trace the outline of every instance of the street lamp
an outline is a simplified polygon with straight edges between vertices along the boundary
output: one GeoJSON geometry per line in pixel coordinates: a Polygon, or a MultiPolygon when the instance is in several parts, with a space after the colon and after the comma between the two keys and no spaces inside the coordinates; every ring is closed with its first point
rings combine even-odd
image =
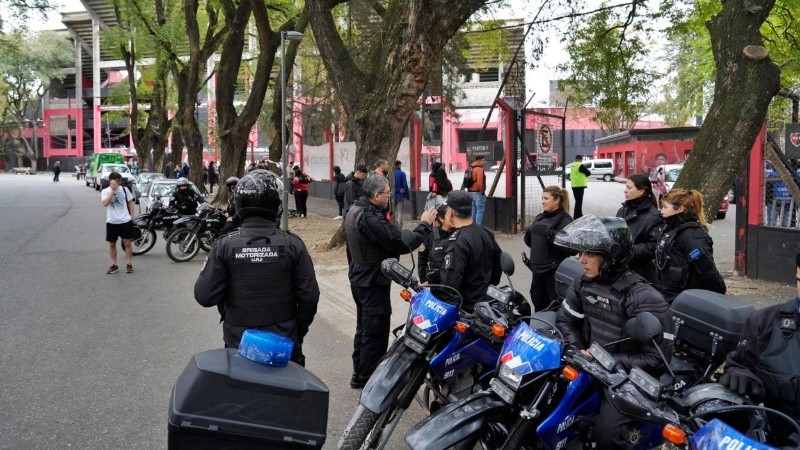
{"type": "Polygon", "coordinates": [[[281,142],[283,171],[282,175],[283,183],[283,197],[282,201],[284,212],[281,219],[281,228],[288,231],[288,170],[288,155],[286,137],[286,85],[285,40],[301,40],[304,34],[294,31],[281,31],[280,36],[281,58],[281,142]]]}

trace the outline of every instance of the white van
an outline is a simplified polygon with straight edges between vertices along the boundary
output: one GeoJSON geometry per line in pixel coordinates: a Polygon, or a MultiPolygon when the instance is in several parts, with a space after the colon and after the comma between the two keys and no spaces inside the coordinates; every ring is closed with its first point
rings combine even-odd
{"type": "MultiPolygon", "coordinates": [[[[613,159],[592,159],[588,160],[584,160],[583,165],[587,167],[591,173],[591,177],[597,178],[607,182],[614,180],[615,172],[614,163],[613,159]]],[[[565,176],[567,180],[569,180],[573,163],[565,165],[565,176]]]]}

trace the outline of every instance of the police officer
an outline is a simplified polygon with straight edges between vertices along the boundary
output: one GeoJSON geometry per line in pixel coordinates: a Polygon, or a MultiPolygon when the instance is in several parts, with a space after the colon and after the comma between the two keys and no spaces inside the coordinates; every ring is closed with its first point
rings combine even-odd
{"type": "Polygon", "coordinates": [[[254,170],[245,175],[235,187],[235,203],[238,214],[242,217],[242,227],[215,241],[194,288],[195,299],[202,307],[221,306],[225,347],[238,348],[243,332],[247,329],[269,330],[289,337],[295,342],[291,360],[303,366],[305,360],[302,350],[302,344],[315,315],[320,294],[312,261],[301,238],[276,226],[281,206],[279,182],[273,173],[263,170],[254,170]]]}
{"type": "Polygon", "coordinates": [[[713,257],[713,241],[707,231],[707,224],[704,217],[702,194],[698,191],[678,188],[670,191],[662,198],[661,213],[665,225],[656,247],[656,267],[658,272],[660,288],[666,300],[671,303],[680,292],[689,289],[704,289],[724,294],[727,286],[715,265],[713,257]]]}
{"type": "Polygon", "coordinates": [[[241,224],[241,220],[240,216],[236,214],[235,197],[235,187],[239,181],[239,177],[232,176],[227,179],[225,183],[228,194],[228,203],[225,215],[227,219],[225,224],[218,234],[223,235],[238,228],[241,224]]]}
{"type": "MultiPolygon", "coordinates": [[[[365,179],[363,183],[364,195],[354,203],[348,212],[344,222],[349,260],[349,278],[356,307],[357,319],[352,358],[354,371],[350,383],[353,389],[361,389],[374,371],[387,349],[390,329],[390,317],[391,313],[390,294],[391,280],[383,274],[380,267],[383,260],[411,252],[407,244],[402,241],[400,230],[388,221],[382,211],[387,206],[393,190],[384,176],[373,176],[365,179]]],[[[430,233],[436,212],[432,209],[421,214],[421,223],[413,230],[419,243],[430,233]]]]}
{"type": "MultiPolygon", "coordinates": [[[[751,313],[745,322],[738,348],[729,354],[726,361],[724,373],[719,382],[742,395],[748,394],[767,406],[781,411],[800,421],[800,333],[797,328],[800,323],[800,252],[796,256],[796,273],[797,297],[783,304],[771,306],[751,313]]],[[[769,421],[775,437],[788,437],[795,430],[782,421],[769,421]]]]}
{"type": "Polygon", "coordinates": [[[176,182],[176,190],[171,197],[171,205],[177,209],[180,214],[189,215],[196,215],[198,203],[202,202],[202,197],[190,188],[190,183],[186,177],[179,177],[176,182]]]}
{"type": "Polygon", "coordinates": [[[444,221],[447,210],[447,206],[443,204],[436,208],[436,217],[432,231],[426,238],[422,246],[419,248],[417,265],[420,282],[424,284],[437,284],[441,282],[440,269],[443,265],[444,257],[452,230],[452,226],[444,221]]]}
{"type": "Polygon", "coordinates": [[[465,191],[457,190],[448,193],[446,199],[447,211],[443,222],[455,229],[449,237],[448,246],[440,272],[442,284],[452,287],[460,292],[463,300],[461,308],[468,312],[472,311],[475,303],[484,301],[488,286],[498,284],[502,274],[500,263],[501,250],[492,232],[472,220],[472,196],[465,191]]]}
{"type": "MultiPolygon", "coordinates": [[[[644,312],[650,312],[660,319],[665,329],[671,325],[669,306],[658,291],[637,274],[628,269],[628,264],[633,256],[631,235],[623,218],[599,218],[592,215],[586,215],[566,226],[555,238],[556,244],[578,252],[585,273],[567,291],[566,297],[557,314],[556,325],[570,345],[585,351],[593,341],[605,346],[626,337],[624,331],[625,322],[644,312]]],[[[634,430],[630,426],[632,421],[624,416],[609,401],[603,401],[594,429],[599,449],[625,448],[634,430]]],[[[664,369],[663,362],[654,346],[631,341],[627,341],[607,347],[624,369],[629,371],[634,365],[658,377],[664,369]]]]}
{"type": "Polygon", "coordinates": [[[647,176],[640,174],[634,174],[629,176],[624,189],[624,195],[626,200],[615,216],[624,218],[630,230],[634,245],[633,249],[634,255],[630,265],[630,269],[641,275],[650,282],[655,283],[657,279],[654,261],[656,246],[664,224],[659,211],[658,205],[652,190],[652,183],[647,176]]]}
{"type": "Polygon", "coordinates": [[[569,213],[570,208],[568,191],[556,185],[545,187],[541,196],[542,213],[536,216],[530,228],[525,232],[523,241],[531,250],[529,265],[532,275],[530,291],[532,302],[536,312],[548,309],[558,299],[555,286],[555,274],[561,262],[571,254],[562,247],[556,246],[553,242],[558,231],[562,229],[573,220],[569,213]]]}

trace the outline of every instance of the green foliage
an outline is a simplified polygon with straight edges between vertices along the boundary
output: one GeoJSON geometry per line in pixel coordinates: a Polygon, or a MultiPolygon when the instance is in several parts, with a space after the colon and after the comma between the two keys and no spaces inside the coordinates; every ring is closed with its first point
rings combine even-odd
{"type": "Polygon", "coordinates": [[[648,106],[651,87],[657,78],[656,72],[648,67],[649,50],[645,41],[644,30],[641,21],[624,21],[618,11],[609,8],[601,10],[587,18],[573,19],[571,26],[574,31],[562,39],[567,45],[570,61],[559,66],[560,70],[567,74],[563,87],[570,91],[570,102],[582,106],[594,105],[597,109],[596,120],[605,128],[613,132],[630,128],[636,123],[648,106]]]}

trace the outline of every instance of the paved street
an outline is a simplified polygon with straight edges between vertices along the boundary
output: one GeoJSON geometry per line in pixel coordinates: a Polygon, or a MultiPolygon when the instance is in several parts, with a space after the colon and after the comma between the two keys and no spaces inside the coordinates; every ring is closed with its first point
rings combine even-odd
{"type": "MultiPolygon", "coordinates": [[[[104,239],[105,215],[98,193],[62,173],[62,183],[54,184],[47,175],[28,176],[0,174],[0,289],[3,294],[0,304],[2,358],[0,362],[0,448],[80,448],[149,449],[166,447],[168,402],[172,385],[193,354],[222,346],[217,310],[198,307],[191,292],[202,262],[202,254],[191,263],[177,264],[166,258],[162,236],[149,254],[134,258],[135,274],[105,275],[109,263],[104,239]]],[[[351,370],[349,358],[354,317],[345,267],[326,267],[327,261],[315,261],[318,270],[327,274],[319,279],[323,294],[320,309],[304,348],[311,370],[332,389],[327,448],[333,448],[356,405],[358,393],[347,386],[351,370]]],[[[613,215],[622,199],[622,184],[593,182],[587,192],[585,211],[613,215]]],[[[733,210],[727,220],[715,222],[713,232],[718,265],[732,268],[733,210]]],[[[423,416],[414,404],[412,410],[396,432],[391,448],[404,448],[401,442],[405,429],[423,416]]],[[[499,236],[500,245],[518,260],[523,247],[521,236],[499,236]]],[[[310,198],[309,211],[333,217],[335,202],[310,198]]],[[[518,262],[515,288],[527,294],[530,281],[529,272],[518,262]]],[[[396,299],[393,323],[403,322],[406,306],[396,299]]]]}

